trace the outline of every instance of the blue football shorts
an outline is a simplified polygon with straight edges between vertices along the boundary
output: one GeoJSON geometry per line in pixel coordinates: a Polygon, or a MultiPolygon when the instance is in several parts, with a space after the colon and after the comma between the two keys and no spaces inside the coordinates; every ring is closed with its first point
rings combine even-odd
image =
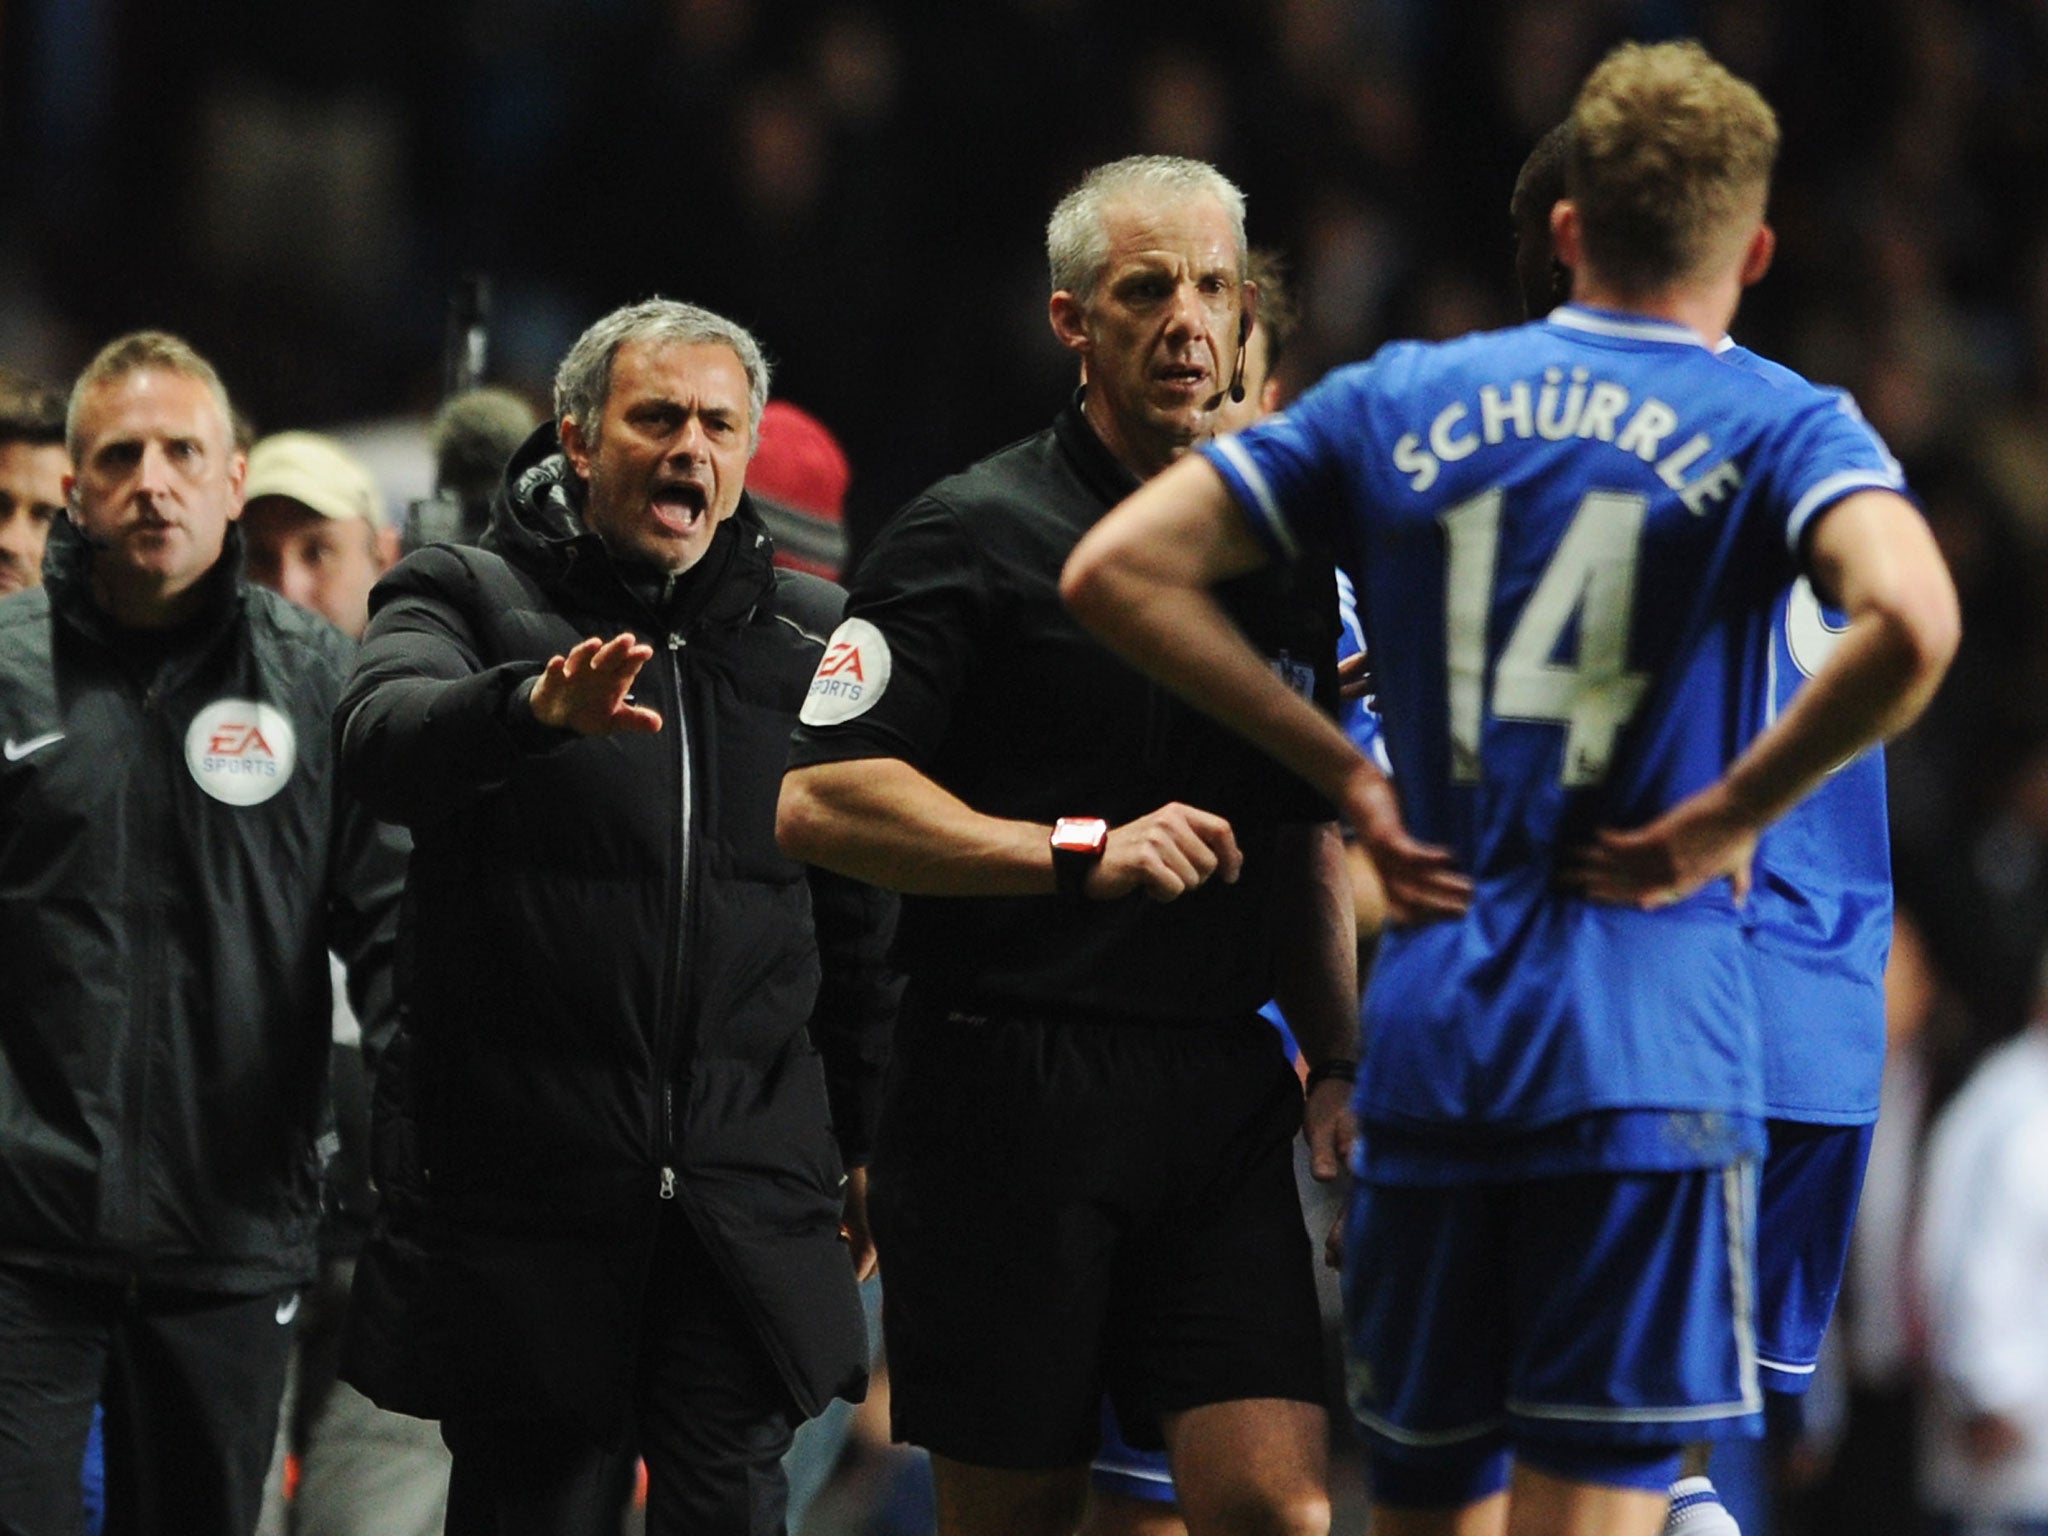
{"type": "Polygon", "coordinates": [[[1178,1501],[1167,1454],[1164,1450],[1144,1450],[1131,1446],[1124,1436],[1111,1401],[1105,1397],[1102,1407],[1101,1446],[1090,1468],[1092,1485],[1102,1490],[1153,1503],[1172,1504],[1178,1501]]]}
{"type": "Polygon", "coordinates": [[[1694,1441],[1759,1435],[1763,1426],[1754,1308],[1755,1163],[1744,1158],[1726,1167],[1654,1173],[1587,1172],[1521,1181],[1418,1186],[1357,1181],[1346,1224],[1344,1283],[1348,1395],[1383,1487],[1401,1487],[1415,1503],[1464,1504],[1504,1484],[1507,1454],[1571,1480],[1661,1488],[1667,1458],[1694,1441]]]}
{"type": "Polygon", "coordinates": [[[1874,1130],[1874,1125],[1835,1126],[1774,1119],[1768,1122],[1769,1148],[1762,1170],[1758,1208],[1758,1356],[1765,1390],[1798,1395],[1809,1388],[1823,1337],[1837,1300],[1848,1258],[1849,1245],[1874,1130]]]}

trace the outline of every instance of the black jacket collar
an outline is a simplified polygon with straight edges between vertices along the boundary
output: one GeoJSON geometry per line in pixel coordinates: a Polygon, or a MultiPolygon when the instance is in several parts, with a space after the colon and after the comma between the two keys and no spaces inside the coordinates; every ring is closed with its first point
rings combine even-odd
{"type": "MultiPolygon", "coordinates": [[[[124,639],[142,633],[121,627],[96,601],[92,587],[94,549],[67,514],[53,522],[45,555],[44,577],[52,612],[100,642],[122,649],[124,639]]],[[[209,643],[240,614],[243,592],[243,542],[239,523],[228,523],[221,556],[201,580],[202,603],[193,617],[172,628],[151,633],[153,650],[177,651],[209,643]]]]}

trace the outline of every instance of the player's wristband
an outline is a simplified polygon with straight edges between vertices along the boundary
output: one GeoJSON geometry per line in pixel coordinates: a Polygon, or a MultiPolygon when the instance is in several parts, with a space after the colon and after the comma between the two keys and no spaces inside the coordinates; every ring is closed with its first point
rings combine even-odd
{"type": "Polygon", "coordinates": [[[1312,1067],[1306,1075],[1305,1092],[1311,1092],[1324,1081],[1337,1080],[1349,1083],[1356,1083],[1359,1066],[1357,1060],[1346,1058],[1330,1058],[1312,1067]]]}

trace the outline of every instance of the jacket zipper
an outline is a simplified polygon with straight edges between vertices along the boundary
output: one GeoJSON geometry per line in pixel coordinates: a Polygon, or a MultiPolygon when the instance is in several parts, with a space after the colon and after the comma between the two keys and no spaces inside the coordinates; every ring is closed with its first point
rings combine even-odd
{"type": "MultiPolygon", "coordinates": [[[[145,1170],[149,1162],[146,1141],[152,1081],[151,1062],[165,1025],[163,1011],[170,988],[166,973],[165,906],[161,874],[176,863],[170,829],[176,813],[169,799],[153,795],[137,797],[155,810],[147,817],[148,846],[141,851],[146,893],[142,914],[144,959],[131,980],[128,1039],[129,1052],[126,1139],[130,1152],[124,1190],[127,1222],[115,1224],[115,1246],[135,1245],[138,1252],[147,1244],[145,1170]]],[[[164,761],[164,667],[142,690],[140,705],[144,770],[166,784],[174,781],[176,764],[164,761]]]]}
{"type": "Polygon", "coordinates": [[[684,1013],[688,926],[693,912],[693,883],[690,859],[694,785],[691,769],[681,654],[689,639],[674,630],[666,636],[671,666],[671,696],[677,731],[680,803],[677,838],[679,912],[671,931],[670,997],[657,1026],[656,1065],[661,1077],[658,1198],[676,1201],[744,1309],[780,1377],[793,1388],[802,1375],[758,1297],[735,1270],[728,1248],[712,1234],[680,1185],[677,1174],[672,1057],[684,1013]]]}
{"type": "Polygon", "coordinates": [[[660,1174],[659,1197],[665,1200],[676,1198],[673,1066],[676,1039],[682,1018],[688,954],[687,934],[693,908],[691,868],[693,848],[691,832],[694,792],[681,654],[688,640],[676,631],[666,637],[670,658],[671,697],[679,775],[677,830],[675,842],[677,911],[670,928],[671,958],[667,1006],[660,1017],[654,1055],[660,1090],[660,1123],[657,1134],[660,1174]]]}
{"type": "Polygon", "coordinates": [[[736,1274],[724,1243],[716,1238],[680,1186],[676,1168],[673,1061],[678,1037],[687,1016],[685,1000],[689,927],[694,907],[691,856],[694,791],[685,708],[682,654],[689,641],[679,632],[670,632],[666,640],[671,662],[671,701],[676,722],[679,769],[679,810],[677,840],[679,911],[671,930],[670,1001],[657,1025],[656,1066],[660,1076],[659,1199],[676,1201],[751,1319],[757,1334],[785,1381],[796,1380],[795,1364],[787,1360],[778,1335],[750,1287],[736,1274]]]}

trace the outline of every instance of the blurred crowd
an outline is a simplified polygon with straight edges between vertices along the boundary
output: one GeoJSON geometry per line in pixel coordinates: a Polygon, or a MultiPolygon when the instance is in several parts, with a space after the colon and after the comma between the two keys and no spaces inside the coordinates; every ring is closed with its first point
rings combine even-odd
{"type": "MultiPolygon", "coordinates": [[[[919,485],[1042,423],[1071,366],[1046,335],[1042,215],[1088,165],[1141,149],[1209,159],[1248,191],[1253,240],[1288,253],[1305,320],[1286,367],[1293,388],[1395,336],[1438,337],[1515,320],[1505,211],[1515,169],[1600,53],[1617,38],[1696,35],[1779,107],[1786,146],[1773,201],[1778,263],[1737,320],[1742,342],[1853,394],[1903,462],[1958,578],[1966,620],[1963,652],[1931,714],[1891,754],[1896,877],[1913,930],[1893,1174],[1872,1172],[1877,1207],[1912,1211],[1913,1140],[1982,1056],[2025,1021],[2048,922],[2048,2],[2034,0],[1194,0],[1176,7],[1056,0],[449,0],[302,8],[239,0],[167,8],[127,0],[16,0],[0,14],[0,362],[61,386],[104,339],[138,324],[179,330],[215,359],[259,432],[430,416],[439,400],[448,294],[466,274],[490,277],[492,380],[536,399],[567,342],[600,310],[654,291],[698,300],[753,327],[775,354],[779,390],[830,423],[854,468],[846,515],[855,548],[919,485]]],[[[1893,1318],[1900,1345],[1849,1358],[1898,1405],[1919,1322],[1893,1318]]]]}

